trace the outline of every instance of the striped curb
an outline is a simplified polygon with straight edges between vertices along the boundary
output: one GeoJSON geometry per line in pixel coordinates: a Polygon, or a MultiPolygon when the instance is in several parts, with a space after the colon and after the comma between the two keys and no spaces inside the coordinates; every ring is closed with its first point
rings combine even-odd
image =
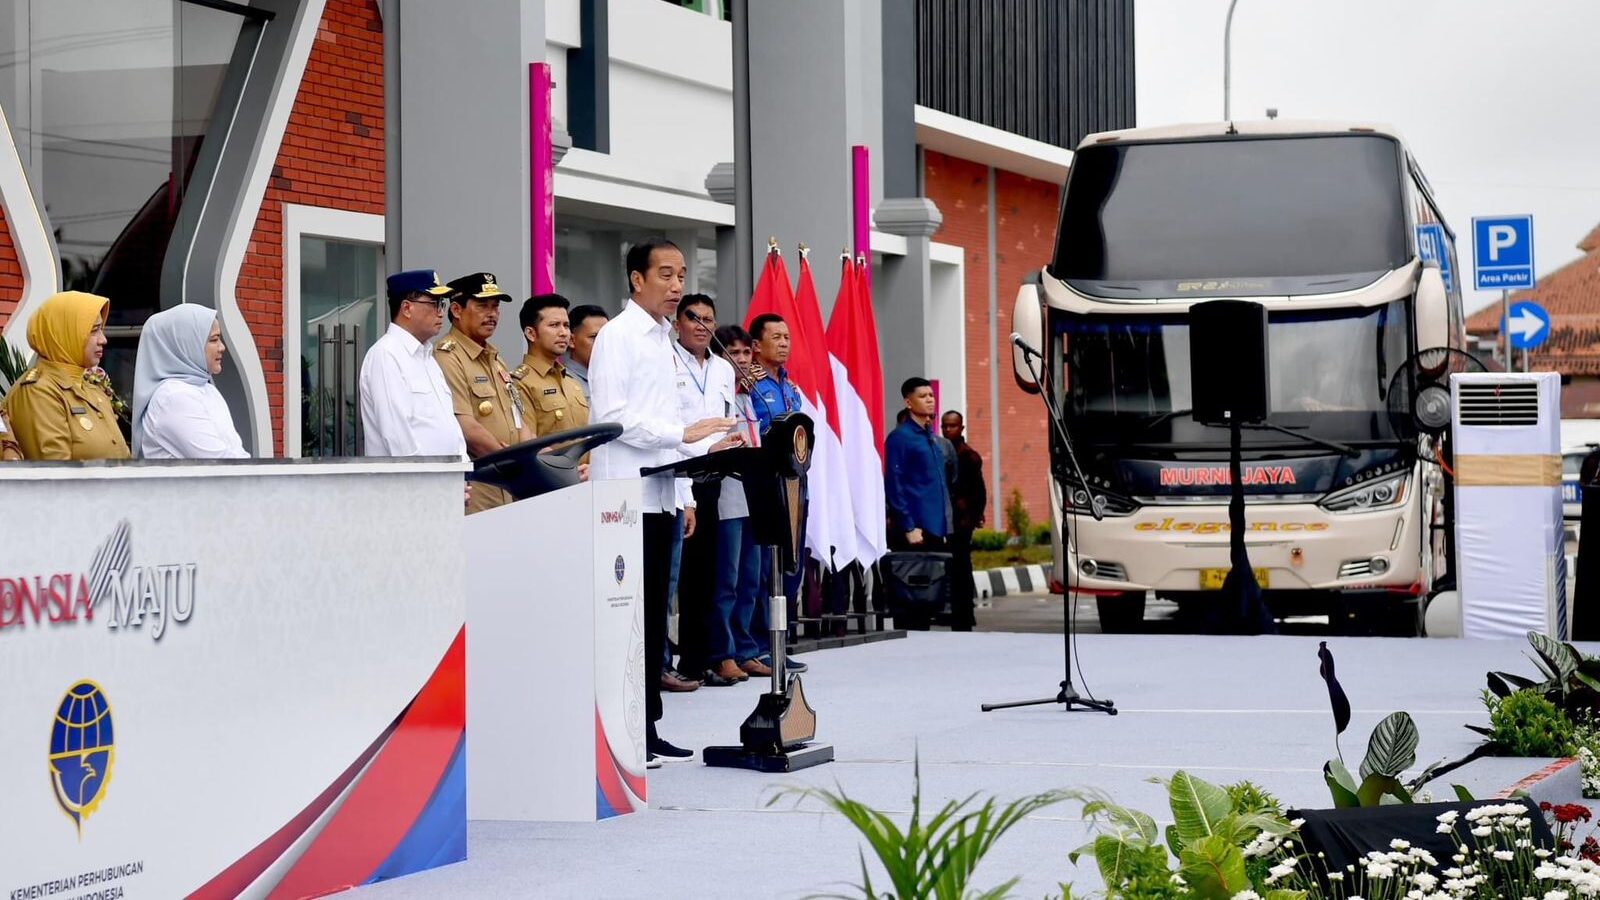
{"type": "Polygon", "coordinates": [[[1049,586],[1051,564],[1035,564],[974,571],[975,599],[986,600],[1000,596],[1047,591],[1049,586]]]}

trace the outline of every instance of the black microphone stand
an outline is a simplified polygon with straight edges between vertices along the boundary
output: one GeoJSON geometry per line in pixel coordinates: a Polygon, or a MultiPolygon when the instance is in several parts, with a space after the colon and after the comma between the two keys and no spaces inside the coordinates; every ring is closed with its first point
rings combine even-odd
{"type": "MultiPolygon", "coordinates": [[[[983,712],[1035,705],[1062,704],[1066,712],[1078,709],[1101,712],[1114,716],[1118,713],[1113,700],[1084,697],[1077,692],[1072,680],[1072,649],[1074,640],[1073,611],[1076,601],[1070,589],[1070,572],[1063,572],[1064,676],[1057,694],[1052,697],[980,704],[983,712]]],[[[1074,473],[1088,496],[1091,516],[1097,521],[1102,519],[1103,500],[1095,495],[1079,465],[1061,415],[1051,394],[1051,390],[1033,360],[1042,357],[1038,350],[1029,346],[1016,334],[1011,340],[1023,353],[1024,361],[1040,390],[1052,426],[1063,446],[1074,473]]],[[[1068,525],[1064,507],[1070,496],[1067,490],[1062,490],[1062,519],[1064,533],[1068,525]]],[[[1063,562],[1066,557],[1069,535],[1063,533],[1063,562]]]]}

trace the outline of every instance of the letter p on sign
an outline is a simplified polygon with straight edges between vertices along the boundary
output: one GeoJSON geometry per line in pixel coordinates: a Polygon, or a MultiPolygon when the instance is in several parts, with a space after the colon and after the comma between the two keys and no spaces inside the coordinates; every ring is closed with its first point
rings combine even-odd
{"type": "Polygon", "coordinates": [[[1497,224],[1488,227],[1488,257],[1491,262],[1499,262],[1500,251],[1515,246],[1517,239],[1516,229],[1509,225],[1497,224]]]}

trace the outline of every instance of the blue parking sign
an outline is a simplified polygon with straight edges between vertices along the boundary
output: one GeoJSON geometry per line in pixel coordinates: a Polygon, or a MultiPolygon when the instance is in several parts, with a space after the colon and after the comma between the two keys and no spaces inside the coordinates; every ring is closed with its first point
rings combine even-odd
{"type": "Polygon", "coordinates": [[[1453,271],[1444,228],[1441,223],[1426,223],[1416,226],[1416,233],[1419,257],[1426,263],[1435,263],[1439,269],[1446,293],[1453,292],[1453,271]]]}
{"type": "Polygon", "coordinates": [[[1534,286],[1534,256],[1532,216],[1518,216],[1482,217],[1473,219],[1475,288],[1497,290],[1530,288],[1534,286]]]}

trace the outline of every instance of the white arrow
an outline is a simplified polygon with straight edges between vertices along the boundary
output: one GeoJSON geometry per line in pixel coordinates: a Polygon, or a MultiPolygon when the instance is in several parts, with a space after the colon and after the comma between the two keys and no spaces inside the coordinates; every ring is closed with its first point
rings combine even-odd
{"type": "Polygon", "coordinates": [[[1523,310],[1511,318],[1510,331],[1521,341],[1526,343],[1539,334],[1545,327],[1546,323],[1539,317],[1526,310],[1523,310]]]}

